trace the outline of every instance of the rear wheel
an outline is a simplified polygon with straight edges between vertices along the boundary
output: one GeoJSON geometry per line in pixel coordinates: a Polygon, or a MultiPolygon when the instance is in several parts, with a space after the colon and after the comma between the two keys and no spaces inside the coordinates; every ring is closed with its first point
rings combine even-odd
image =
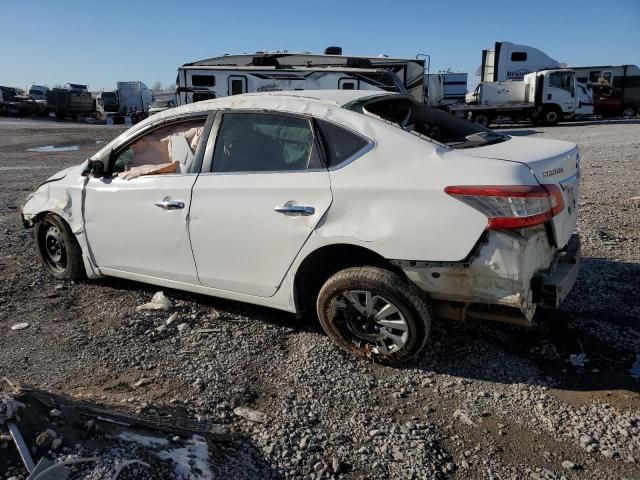
{"type": "Polygon", "coordinates": [[[320,291],[317,301],[317,311],[320,322],[328,336],[342,348],[360,358],[370,359],[386,364],[399,364],[416,356],[425,345],[431,325],[431,315],[428,303],[420,291],[405,278],[396,273],[378,267],[355,267],[343,270],[330,277],[320,291]]]}
{"type": "Polygon", "coordinates": [[[622,114],[625,117],[632,117],[636,115],[636,110],[634,107],[630,106],[625,106],[627,107],[624,107],[622,114]]]}
{"type": "Polygon", "coordinates": [[[34,231],[39,254],[43,264],[48,272],[57,278],[67,280],[75,280],[84,277],[84,268],[80,246],[67,225],[61,218],[53,214],[46,214],[36,223],[34,231]]]}

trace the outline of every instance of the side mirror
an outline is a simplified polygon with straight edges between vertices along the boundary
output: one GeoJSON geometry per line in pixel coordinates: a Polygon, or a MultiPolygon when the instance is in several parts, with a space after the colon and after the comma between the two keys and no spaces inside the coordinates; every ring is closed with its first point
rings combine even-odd
{"type": "Polygon", "coordinates": [[[104,164],[102,161],[98,160],[92,160],[94,161],[90,161],[89,170],[89,175],[95,178],[100,178],[104,176],[105,170],[104,164]]]}

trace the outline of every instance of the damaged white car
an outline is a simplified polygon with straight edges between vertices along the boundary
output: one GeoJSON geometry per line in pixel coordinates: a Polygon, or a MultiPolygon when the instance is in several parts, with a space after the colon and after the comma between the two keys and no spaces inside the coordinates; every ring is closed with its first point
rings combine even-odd
{"type": "Polygon", "coordinates": [[[469,317],[530,323],[537,306],[556,308],[574,286],[580,258],[580,239],[575,233],[579,170],[578,147],[563,141],[511,138],[425,106],[404,95],[355,91],[305,91],[231,96],[164,111],[126,131],[83,164],[55,174],[30,195],[23,209],[24,225],[34,228],[37,246],[46,270],[60,279],[113,276],[297,312],[316,312],[327,334],[343,348],[358,356],[396,364],[413,357],[425,346],[433,316],[453,318],[469,317]]]}

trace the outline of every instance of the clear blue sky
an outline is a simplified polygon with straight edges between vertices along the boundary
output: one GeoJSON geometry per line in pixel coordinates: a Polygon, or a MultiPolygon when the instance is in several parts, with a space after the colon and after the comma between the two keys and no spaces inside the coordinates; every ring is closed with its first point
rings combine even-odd
{"type": "Polygon", "coordinates": [[[114,88],[117,81],[142,80],[150,86],[158,80],[165,85],[175,82],[176,70],[183,63],[226,53],[240,53],[266,49],[322,53],[327,45],[341,45],[345,54],[414,57],[418,52],[431,54],[432,71],[449,68],[470,73],[470,83],[476,83],[475,73],[481,62],[481,50],[501,40],[533,46],[567,65],[640,64],[640,0],[537,0],[524,2],[520,0],[379,1],[339,0],[281,2],[277,0],[208,1],[198,0],[165,1],[121,0],[100,1],[84,0],[0,0],[0,84],[24,87],[33,82],[51,86],[68,82],[85,83],[93,90],[114,88]]]}

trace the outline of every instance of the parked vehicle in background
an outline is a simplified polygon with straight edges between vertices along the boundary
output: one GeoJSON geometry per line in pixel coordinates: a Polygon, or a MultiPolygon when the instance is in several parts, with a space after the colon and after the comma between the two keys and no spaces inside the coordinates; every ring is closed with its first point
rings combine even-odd
{"type": "Polygon", "coordinates": [[[449,110],[459,116],[470,119],[483,126],[488,126],[497,118],[505,117],[514,120],[526,120],[553,125],[565,119],[572,118],[576,115],[591,115],[594,107],[589,104],[589,100],[578,92],[582,89],[577,84],[574,71],[570,69],[556,69],[536,72],[525,75],[523,81],[512,81],[480,83],[474,92],[466,96],[467,104],[450,106],[449,110]]]}
{"type": "Polygon", "coordinates": [[[41,115],[46,113],[46,103],[35,99],[28,95],[25,95],[23,90],[13,87],[0,86],[0,113],[7,115],[25,116],[26,115],[41,115]]]}
{"type": "Polygon", "coordinates": [[[383,92],[328,90],[258,94],[201,102],[161,112],[123,133],[84,163],[57,173],[30,195],[22,211],[25,227],[33,226],[37,247],[45,269],[59,279],[113,276],[258,304],[302,314],[315,312],[328,335],[344,349],[360,357],[391,364],[417,356],[427,340],[433,315],[459,319],[470,317],[530,324],[537,307],[556,308],[574,286],[580,259],[580,240],[575,231],[578,203],[579,156],[577,147],[570,142],[510,137],[457,118],[408,96],[383,92]]]}
{"type": "Polygon", "coordinates": [[[75,121],[85,117],[92,117],[95,110],[95,105],[94,100],[86,85],[68,83],[62,88],[49,89],[47,93],[47,106],[49,113],[54,113],[57,119],[73,118],[75,121]]]}
{"type": "Polygon", "coordinates": [[[105,112],[114,113],[119,112],[119,104],[118,95],[117,91],[109,91],[105,92],[101,92],[99,96],[100,100],[101,100],[102,106],[105,112]]]}
{"type": "MultiPolygon", "coordinates": [[[[594,115],[609,116],[632,116],[640,114],[640,68],[635,65],[601,65],[599,66],[574,66],[568,67],[575,71],[577,81],[588,86],[593,91],[594,115]]],[[[538,49],[528,46],[514,44],[510,42],[496,42],[493,49],[483,50],[482,57],[482,64],[480,70],[481,82],[493,82],[509,80],[521,80],[525,75],[534,71],[550,69],[564,68],[567,64],[561,64],[538,49]]]]}
{"type": "Polygon", "coordinates": [[[538,71],[566,67],[566,65],[562,64],[550,57],[545,53],[533,47],[515,44],[510,42],[503,41],[501,42],[495,42],[494,49],[486,49],[482,51],[482,63],[480,69],[480,78],[482,83],[512,80],[523,80],[525,75],[538,71]]]}
{"type": "Polygon", "coordinates": [[[32,85],[29,90],[28,95],[34,99],[35,100],[37,100],[46,101],[47,97],[48,87],[44,86],[36,85],[32,85]]]}
{"type": "Polygon", "coordinates": [[[244,93],[278,91],[320,89],[365,90],[410,93],[419,101],[424,101],[424,82],[425,60],[382,57],[351,57],[343,55],[341,47],[328,47],[323,55],[304,53],[263,53],[221,56],[185,64],[179,68],[176,83],[176,97],[178,106],[199,101],[244,93]]]}
{"type": "Polygon", "coordinates": [[[142,81],[128,81],[126,82],[117,82],[117,91],[119,112],[126,115],[133,114],[139,119],[145,118],[148,112],[148,109],[153,100],[151,91],[142,81]]]}
{"type": "Polygon", "coordinates": [[[155,100],[151,105],[149,109],[149,116],[160,112],[176,106],[174,100],[155,100]]]}
{"type": "Polygon", "coordinates": [[[594,114],[607,117],[616,116],[632,116],[640,114],[640,68],[635,65],[621,65],[613,66],[574,67],[576,74],[577,80],[588,85],[593,92],[594,106],[594,114]]]}
{"type": "Polygon", "coordinates": [[[467,73],[449,72],[441,72],[443,73],[429,74],[425,74],[425,101],[428,105],[446,109],[450,105],[458,103],[464,103],[467,90],[467,73]]]}

